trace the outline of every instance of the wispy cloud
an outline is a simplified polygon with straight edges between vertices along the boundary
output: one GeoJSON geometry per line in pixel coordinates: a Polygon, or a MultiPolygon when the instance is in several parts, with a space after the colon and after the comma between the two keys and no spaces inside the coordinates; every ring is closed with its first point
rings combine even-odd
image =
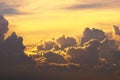
{"type": "Polygon", "coordinates": [[[12,15],[21,14],[27,14],[23,12],[22,12],[18,9],[19,5],[12,5],[8,4],[5,2],[0,2],[0,14],[12,15]]]}
{"type": "Polygon", "coordinates": [[[71,10],[75,10],[88,9],[102,9],[107,8],[105,9],[112,8],[120,8],[120,4],[119,6],[120,2],[119,0],[112,0],[106,1],[92,0],[89,1],[87,0],[84,1],[80,0],[78,1],[76,2],[78,3],[75,3],[69,6],[64,7],[63,9],[71,10]]]}
{"type": "Polygon", "coordinates": [[[86,3],[88,4],[75,4],[71,6],[66,7],[65,9],[77,10],[78,9],[90,9],[97,8],[101,8],[106,7],[102,5],[104,4],[96,3],[90,3],[92,4],[86,3]]]}

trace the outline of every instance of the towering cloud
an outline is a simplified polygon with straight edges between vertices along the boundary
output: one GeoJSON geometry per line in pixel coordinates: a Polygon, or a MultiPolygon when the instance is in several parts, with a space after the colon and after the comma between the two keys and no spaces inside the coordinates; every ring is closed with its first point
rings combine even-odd
{"type": "Polygon", "coordinates": [[[81,40],[81,45],[82,45],[86,42],[92,39],[97,39],[101,41],[106,37],[105,33],[101,30],[93,28],[94,29],[86,28],[83,33],[83,36],[81,40]]]}
{"type": "Polygon", "coordinates": [[[8,28],[8,22],[1,14],[0,17],[0,45],[4,40],[4,36],[6,32],[7,34],[8,28]]]}
{"type": "Polygon", "coordinates": [[[22,42],[23,42],[23,38],[22,37],[18,37],[14,31],[11,35],[11,36],[8,37],[4,42],[4,49],[7,49],[7,51],[12,51],[19,52],[23,52],[25,48],[25,47],[22,42]],[[12,47],[11,48],[11,46],[12,46],[12,47]]]}
{"type": "Polygon", "coordinates": [[[9,67],[10,69],[11,65],[13,69],[15,65],[16,66],[18,65],[20,66],[25,65],[31,63],[35,62],[34,61],[26,55],[24,53],[25,46],[23,44],[23,38],[18,36],[17,36],[15,32],[12,33],[11,36],[10,36],[6,39],[4,39],[5,32],[6,34],[8,30],[8,21],[2,16],[0,16],[0,44],[1,42],[0,47],[0,64],[1,64],[0,66],[0,70],[5,67],[5,68],[9,67]]]}

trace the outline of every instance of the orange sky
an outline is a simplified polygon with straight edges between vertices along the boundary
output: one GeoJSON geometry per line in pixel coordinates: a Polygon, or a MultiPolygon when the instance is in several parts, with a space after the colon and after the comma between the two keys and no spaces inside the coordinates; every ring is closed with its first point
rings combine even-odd
{"type": "Polygon", "coordinates": [[[78,35],[82,34],[83,31],[85,27],[93,27],[102,29],[106,31],[111,31],[112,24],[113,25],[120,25],[119,23],[120,19],[120,5],[119,7],[120,1],[118,0],[111,0],[107,1],[103,0],[99,1],[101,0],[22,0],[18,2],[18,0],[1,0],[0,3],[1,4],[0,7],[4,7],[9,9],[11,9],[7,11],[2,11],[2,15],[3,13],[7,19],[8,20],[9,20],[11,31],[15,31],[20,35],[24,37],[24,43],[26,44],[30,44],[37,43],[39,40],[48,38],[51,36],[55,36],[61,34],[67,34],[78,35]]]}

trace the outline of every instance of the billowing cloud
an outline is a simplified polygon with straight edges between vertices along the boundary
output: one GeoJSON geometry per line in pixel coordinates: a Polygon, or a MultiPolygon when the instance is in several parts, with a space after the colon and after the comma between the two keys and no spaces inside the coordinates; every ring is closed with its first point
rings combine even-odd
{"type": "Polygon", "coordinates": [[[77,45],[77,42],[75,38],[73,37],[71,37],[63,35],[64,36],[61,36],[56,39],[51,40],[47,41],[41,41],[37,47],[37,48],[39,51],[42,50],[64,50],[65,48],[77,45]]]}
{"type": "Polygon", "coordinates": [[[119,62],[120,60],[120,59],[116,57],[120,57],[119,53],[120,53],[119,49],[118,51],[119,46],[114,40],[110,39],[105,39],[101,42],[102,44],[99,49],[100,49],[100,53],[101,57],[104,57],[108,62],[109,63],[115,64],[119,62]]]}
{"type": "Polygon", "coordinates": [[[8,22],[1,14],[0,16],[0,43],[3,42],[5,33],[7,33],[8,29],[8,22]]]}
{"type": "Polygon", "coordinates": [[[86,42],[92,39],[96,39],[101,41],[106,37],[105,33],[101,30],[93,28],[94,29],[86,28],[83,33],[83,37],[81,38],[81,42],[80,42],[82,46],[85,42],[86,42]]]}
{"type": "Polygon", "coordinates": [[[100,46],[100,42],[97,40],[90,40],[90,41],[85,43],[84,47],[71,47],[66,49],[66,53],[69,53],[67,54],[71,56],[71,60],[73,63],[84,64],[96,64],[99,60],[99,52],[98,47],[100,46]]]}
{"type": "Polygon", "coordinates": [[[23,39],[22,37],[18,37],[14,31],[11,35],[12,36],[7,37],[7,39],[4,39],[4,34],[7,33],[8,29],[8,21],[2,16],[0,16],[0,39],[1,37],[0,44],[1,42],[0,47],[0,61],[1,67],[0,65],[0,70],[3,68],[7,68],[7,67],[11,68],[15,68],[13,67],[18,65],[20,66],[25,65],[30,63],[34,63],[34,61],[26,55],[24,53],[25,46],[23,44],[23,39]]]}
{"type": "MultiPolygon", "coordinates": [[[[3,77],[11,79],[11,77],[14,77],[14,79],[21,80],[27,79],[30,80],[41,80],[39,79],[46,80],[55,80],[59,78],[63,80],[70,79],[74,78],[75,80],[79,80],[81,79],[86,80],[86,78],[98,80],[104,80],[108,79],[108,80],[112,79],[113,80],[120,79],[119,75],[120,71],[120,56],[119,45],[115,43],[117,42],[115,40],[107,38],[105,34],[102,30],[96,29],[92,29],[86,28],[83,34],[83,38],[82,39],[84,40],[82,46],[77,43],[75,38],[71,37],[62,36],[56,39],[53,38],[52,40],[45,42],[41,42],[36,53],[38,54],[31,55],[31,58],[24,54],[25,45],[24,47],[23,43],[23,38],[18,36],[14,31],[10,36],[9,36],[5,39],[4,40],[4,35],[0,43],[0,70],[0,78],[4,79],[3,77]],[[108,63],[103,63],[102,60],[106,60],[107,62],[108,63]],[[34,61],[36,61],[36,64],[34,64],[34,61]]],[[[3,35],[8,32],[8,21],[3,18],[5,17],[1,16],[1,22],[0,25],[6,25],[5,28],[2,26],[0,27],[3,35]]]]}
{"type": "Polygon", "coordinates": [[[76,39],[72,37],[67,37],[64,35],[60,37],[56,40],[57,42],[58,44],[59,42],[61,49],[63,49],[68,47],[75,46],[77,44],[76,39]]]}
{"type": "Polygon", "coordinates": [[[47,52],[42,55],[45,57],[45,61],[47,62],[58,63],[62,63],[63,64],[68,63],[66,59],[61,55],[63,54],[58,54],[54,52],[47,52]]]}
{"type": "Polygon", "coordinates": [[[59,46],[55,41],[51,40],[52,41],[47,41],[45,42],[41,41],[37,47],[37,48],[39,51],[42,50],[55,50],[53,49],[58,50],[59,48],[59,46]]]}

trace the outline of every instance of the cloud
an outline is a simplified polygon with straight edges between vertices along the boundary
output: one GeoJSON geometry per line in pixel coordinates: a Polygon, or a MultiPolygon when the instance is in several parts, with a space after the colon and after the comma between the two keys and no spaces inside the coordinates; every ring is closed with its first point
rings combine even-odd
{"type": "Polygon", "coordinates": [[[22,14],[26,14],[26,13],[19,11],[18,7],[20,6],[16,5],[12,5],[8,4],[5,2],[0,2],[0,14],[11,15],[22,14]]]}
{"type": "Polygon", "coordinates": [[[103,4],[97,3],[92,3],[90,4],[76,4],[65,8],[65,9],[72,10],[79,10],[82,9],[80,10],[85,9],[90,9],[103,8],[103,4]]]}
{"type": "Polygon", "coordinates": [[[64,36],[61,36],[56,39],[52,38],[54,39],[47,41],[41,41],[37,47],[38,51],[43,50],[64,50],[65,48],[77,45],[77,42],[75,38],[73,37],[71,37],[63,35],[64,36]]]}
{"type": "Polygon", "coordinates": [[[25,45],[24,47],[23,43],[23,39],[22,37],[18,37],[14,31],[11,35],[12,36],[10,36],[5,39],[4,34],[7,33],[8,29],[8,21],[2,16],[0,16],[0,32],[1,36],[0,34],[1,39],[0,42],[1,43],[0,46],[0,61],[1,67],[0,65],[0,70],[5,67],[13,68],[18,65],[21,66],[25,65],[30,63],[31,64],[35,62],[32,60],[33,59],[24,54],[25,45]]]}
{"type": "Polygon", "coordinates": [[[109,63],[113,64],[120,63],[120,58],[119,60],[120,56],[119,53],[120,55],[120,51],[118,50],[119,46],[116,42],[116,41],[112,39],[106,39],[108,38],[105,39],[101,42],[102,44],[99,49],[100,49],[100,51],[101,55],[100,53],[101,57],[104,57],[108,62],[109,63]]]}
{"type": "Polygon", "coordinates": [[[77,0],[76,3],[71,5],[64,8],[62,9],[71,10],[80,10],[93,9],[104,9],[107,8],[105,9],[114,8],[120,8],[119,4],[120,2],[119,0],[112,0],[106,1],[92,0],[77,0]]]}
{"type": "Polygon", "coordinates": [[[113,31],[115,35],[120,35],[120,33],[119,26],[117,26],[113,25],[113,31]]]}
{"type": "Polygon", "coordinates": [[[14,31],[11,35],[12,36],[8,36],[8,37],[4,42],[5,47],[4,45],[5,48],[3,49],[6,49],[6,46],[8,50],[6,50],[11,52],[12,51],[20,52],[24,52],[22,51],[26,48],[25,47],[22,42],[23,42],[23,38],[22,37],[18,37],[14,31]],[[11,48],[11,46],[12,46],[12,47],[11,48]]]}
{"type": "Polygon", "coordinates": [[[106,39],[106,37],[105,33],[101,30],[93,28],[94,29],[86,28],[83,33],[83,37],[81,38],[81,42],[80,42],[82,46],[85,42],[86,42],[92,39],[96,39],[102,41],[105,37],[106,39]]]}
{"type": "Polygon", "coordinates": [[[43,50],[55,50],[53,49],[58,50],[59,49],[59,45],[53,40],[51,41],[47,41],[45,42],[41,41],[37,47],[38,51],[43,50]]]}
{"type": "Polygon", "coordinates": [[[58,63],[62,63],[63,64],[68,63],[66,59],[61,55],[63,54],[58,54],[54,52],[47,52],[42,55],[46,58],[45,61],[47,62],[58,63]]]}
{"type": "Polygon", "coordinates": [[[8,22],[1,14],[0,16],[0,43],[3,42],[5,33],[7,33],[8,29],[8,22]]]}
{"type": "Polygon", "coordinates": [[[66,54],[67,52],[69,56],[70,55],[71,56],[71,60],[73,63],[84,64],[96,64],[99,60],[99,52],[98,48],[100,44],[100,41],[96,40],[91,40],[87,42],[86,42],[84,46],[82,48],[81,46],[77,47],[71,47],[66,49],[66,54]]]}
{"type": "Polygon", "coordinates": [[[63,49],[68,47],[75,46],[77,44],[76,39],[72,37],[67,37],[64,35],[60,37],[56,40],[57,42],[57,44],[58,42],[62,50],[63,49]]]}
{"type": "Polygon", "coordinates": [[[110,40],[106,35],[106,33],[99,29],[91,28],[93,29],[87,28],[86,28],[83,33],[83,37],[81,39],[81,45],[78,45],[80,44],[76,42],[77,40],[75,38],[66,36],[64,35],[60,37],[56,38],[58,39],[52,38],[54,39],[44,42],[40,42],[40,45],[37,46],[38,50],[38,55],[41,54],[40,56],[37,56],[38,58],[42,56],[44,56],[39,60],[44,60],[44,62],[51,62],[60,63],[59,61],[64,61],[62,63],[66,62],[64,60],[68,61],[67,62],[79,64],[94,64],[101,63],[103,57],[106,62],[107,63],[114,64],[119,63],[119,57],[118,52],[119,54],[118,47],[119,49],[119,45],[117,45],[116,41],[111,38],[110,40]],[[58,62],[57,60],[55,59],[58,59],[58,62]],[[118,58],[116,57],[118,56],[118,58]],[[47,53],[49,54],[46,54],[47,53]],[[59,55],[60,54],[62,55],[59,55]]]}

